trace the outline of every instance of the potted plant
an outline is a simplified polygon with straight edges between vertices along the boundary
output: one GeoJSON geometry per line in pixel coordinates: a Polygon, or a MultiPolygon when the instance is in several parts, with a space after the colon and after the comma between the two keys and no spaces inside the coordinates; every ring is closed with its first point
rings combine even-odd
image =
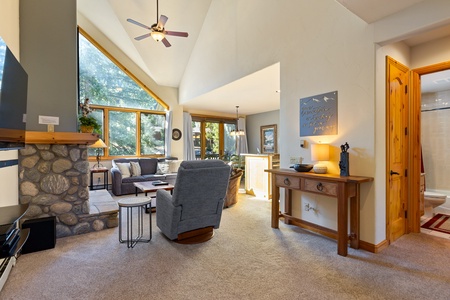
{"type": "Polygon", "coordinates": [[[98,124],[97,120],[92,116],[88,115],[93,111],[90,107],[89,101],[89,97],[84,100],[84,103],[80,104],[81,109],[82,113],[80,117],[79,116],[80,131],[84,133],[86,133],[99,132],[101,128],[100,124],[98,124]]]}
{"type": "Polygon", "coordinates": [[[101,127],[98,123],[96,119],[92,116],[83,116],[83,115],[79,117],[80,131],[84,133],[90,133],[100,131],[101,127]]]}

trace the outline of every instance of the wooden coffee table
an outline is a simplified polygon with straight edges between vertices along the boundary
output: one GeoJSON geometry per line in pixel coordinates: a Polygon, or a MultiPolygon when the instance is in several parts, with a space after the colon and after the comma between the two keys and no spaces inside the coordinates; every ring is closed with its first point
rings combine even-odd
{"type": "MultiPolygon", "coordinates": [[[[140,191],[145,193],[145,197],[150,192],[155,192],[158,190],[166,190],[172,192],[174,188],[174,186],[170,184],[164,185],[153,185],[151,181],[146,181],[148,182],[135,182],[133,183],[136,189],[136,196],[138,196],[139,189],[140,191]]],[[[156,197],[154,195],[153,197],[149,197],[151,198],[151,202],[150,206],[152,210],[152,212],[154,212],[156,208],[156,200],[155,202],[156,197]]],[[[148,208],[146,210],[148,213],[148,208]]]]}
{"type": "Polygon", "coordinates": [[[158,190],[166,190],[172,192],[172,191],[174,188],[174,186],[170,184],[164,185],[154,185],[153,186],[152,181],[147,181],[145,182],[135,182],[133,183],[136,188],[136,197],[138,194],[139,190],[140,190],[145,193],[145,195],[146,197],[149,192],[155,192],[158,190]]]}

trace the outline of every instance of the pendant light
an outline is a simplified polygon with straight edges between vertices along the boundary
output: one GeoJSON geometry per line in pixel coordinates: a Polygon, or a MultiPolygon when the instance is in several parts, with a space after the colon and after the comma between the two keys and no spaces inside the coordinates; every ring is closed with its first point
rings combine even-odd
{"type": "Polygon", "coordinates": [[[239,106],[236,106],[236,130],[232,130],[230,133],[231,136],[244,136],[245,134],[243,130],[239,130],[239,119],[238,112],[239,106]]]}

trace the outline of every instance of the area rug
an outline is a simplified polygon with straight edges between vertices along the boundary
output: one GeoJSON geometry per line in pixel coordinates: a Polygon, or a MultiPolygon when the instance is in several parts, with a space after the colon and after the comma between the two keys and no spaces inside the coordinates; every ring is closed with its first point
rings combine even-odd
{"type": "Polygon", "coordinates": [[[436,214],[436,215],[420,227],[424,228],[441,232],[445,233],[450,234],[450,217],[449,215],[441,214],[436,214]]]}

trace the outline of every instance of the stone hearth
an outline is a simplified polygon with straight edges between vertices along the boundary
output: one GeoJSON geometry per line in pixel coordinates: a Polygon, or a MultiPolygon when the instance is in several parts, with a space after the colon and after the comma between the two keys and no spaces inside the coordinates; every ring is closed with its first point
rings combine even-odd
{"type": "Polygon", "coordinates": [[[23,204],[29,203],[29,208],[23,220],[39,218],[50,216],[56,216],[56,237],[61,237],[85,233],[118,226],[118,208],[111,207],[100,211],[94,205],[91,213],[91,205],[89,201],[89,164],[87,158],[87,146],[75,144],[60,145],[56,144],[27,144],[24,149],[19,150],[19,202],[23,204]]]}

